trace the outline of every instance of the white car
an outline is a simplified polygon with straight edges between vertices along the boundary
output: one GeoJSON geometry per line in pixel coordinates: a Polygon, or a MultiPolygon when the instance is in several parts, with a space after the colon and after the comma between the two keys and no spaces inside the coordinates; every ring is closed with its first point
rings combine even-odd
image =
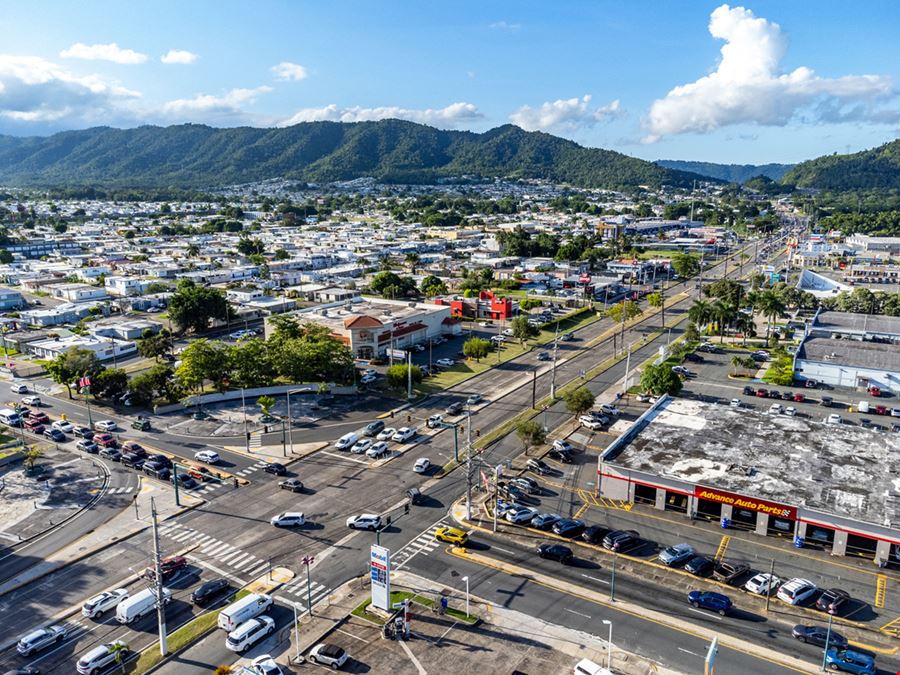
{"type": "Polygon", "coordinates": [[[284,673],[271,655],[266,654],[255,658],[252,662],[250,668],[253,671],[258,675],[284,675],[284,673]]]}
{"type": "Polygon", "coordinates": [[[391,437],[394,442],[404,443],[412,439],[416,434],[415,428],[406,427],[402,427],[391,437]]]}
{"type": "Polygon", "coordinates": [[[553,448],[559,451],[571,453],[574,452],[574,448],[568,441],[560,439],[555,439],[552,444],[553,448]]]}
{"type": "Polygon", "coordinates": [[[377,371],[373,368],[369,368],[362,371],[362,376],[366,376],[370,375],[374,376],[377,375],[377,371]]]}
{"type": "Polygon", "coordinates": [[[305,515],[301,512],[285,512],[275,516],[270,519],[270,525],[277,527],[291,527],[305,525],[305,515]]]}
{"type": "Polygon", "coordinates": [[[210,464],[214,464],[218,463],[220,459],[219,455],[215,451],[207,450],[196,452],[193,459],[204,462],[210,464]]]}
{"type": "Polygon", "coordinates": [[[777,403],[772,403],[769,409],[768,413],[772,415],[778,415],[784,412],[784,409],[782,405],[777,403]]]}
{"type": "Polygon", "coordinates": [[[611,404],[601,404],[599,407],[600,411],[604,414],[616,417],[617,416],[621,415],[621,410],[615,406],[611,404]]]}
{"type": "Polygon", "coordinates": [[[752,593],[762,595],[771,594],[774,590],[781,582],[780,578],[769,573],[758,573],[745,583],[745,589],[752,593]]]}
{"type": "Polygon", "coordinates": [[[19,384],[15,384],[11,386],[12,393],[19,394],[28,394],[29,390],[26,384],[20,383],[19,384]]]}
{"type": "Polygon", "coordinates": [[[101,615],[108,610],[116,608],[120,602],[129,597],[128,589],[122,588],[111,591],[105,591],[91,598],[85,602],[82,608],[82,615],[88,618],[95,618],[101,615]]]}
{"type": "Polygon", "coordinates": [[[445,367],[452,367],[455,363],[454,359],[446,358],[436,359],[435,363],[440,366],[445,367]]]}
{"type": "Polygon", "coordinates": [[[396,433],[397,433],[397,429],[391,427],[387,427],[377,434],[376,440],[380,441],[384,441],[391,440],[396,433]]]}
{"type": "Polygon", "coordinates": [[[603,424],[600,420],[593,417],[589,415],[583,415],[578,418],[581,426],[593,430],[599,430],[603,428],[603,424]]]}
{"type": "Polygon", "coordinates": [[[345,649],[336,645],[321,643],[315,646],[308,654],[308,658],[311,662],[331,667],[337,669],[343,666],[347,661],[349,656],[345,649]]]}
{"type": "Polygon", "coordinates": [[[247,650],[255,643],[274,632],[275,628],[275,622],[271,617],[264,615],[259,615],[240,624],[232,631],[228,635],[226,639],[226,648],[239,653],[247,650]]]}
{"type": "Polygon", "coordinates": [[[68,629],[62,625],[49,625],[29,632],[18,641],[16,648],[20,655],[27,657],[52,645],[58,644],[64,640],[68,633],[68,629]]]}
{"type": "Polygon", "coordinates": [[[788,416],[796,416],[797,412],[796,408],[792,406],[788,406],[784,411],[784,414],[788,416]]]}
{"type": "Polygon", "coordinates": [[[128,650],[128,644],[121,640],[116,641],[95,647],[78,660],[76,667],[77,672],[82,675],[94,675],[104,670],[109,666],[116,662],[118,650],[114,651],[114,647],[123,647],[126,653],[128,650]]]}
{"type": "Polygon", "coordinates": [[[777,593],[777,597],[783,601],[791,605],[796,605],[815,594],[817,589],[814,583],[808,580],[800,578],[794,578],[779,587],[777,593]]]}
{"type": "Polygon", "coordinates": [[[360,382],[362,384],[369,384],[374,383],[377,379],[376,375],[365,375],[361,377],[360,382]]]}
{"type": "Polygon", "coordinates": [[[538,511],[529,507],[523,507],[519,509],[507,512],[505,516],[506,520],[514,524],[529,523],[534,517],[538,515],[538,511]]]}
{"type": "Polygon", "coordinates": [[[72,433],[74,429],[73,425],[67,420],[57,420],[52,423],[51,427],[60,431],[67,434],[72,433]]]}
{"type": "Polygon", "coordinates": [[[22,398],[22,403],[29,406],[33,406],[40,407],[42,404],[40,397],[35,395],[29,395],[31,396],[26,396],[22,398]]]}
{"type": "Polygon", "coordinates": [[[489,327],[490,325],[488,322],[484,321],[480,321],[477,325],[481,327],[489,327]]]}
{"type": "Polygon", "coordinates": [[[380,528],[382,520],[380,515],[374,514],[359,514],[361,515],[347,517],[346,526],[352,529],[364,529],[373,531],[380,528]]]}
{"type": "Polygon", "coordinates": [[[742,405],[741,400],[737,398],[732,398],[730,401],[730,406],[734,408],[740,408],[742,405]]]}
{"type": "Polygon", "coordinates": [[[387,442],[383,441],[379,441],[370,446],[366,452],[367,457],[374,459],[378,458],[385,454],[388,450],[387,442]]]}
{"type": "Polygon", "coordinates": [[[357,441],[350,449],[351,453],[362,454],[366,452],[373,443],[372,439],[368,438],[364,438],[357,441]]]}
{"type": "Polygon", "coordinates": [[[101,420],[94,423],[94,429],[104,432],[109,432],[113,431],[117,429],[117,423],[112,420],[101,420]]]}
{"type": "Polygon", "coordinates": [[[842,417],[838,414],[831,414],[825,419],[825,423],[831,425],[839,425],[843,424],[842,417]]]}
{"type": "Polygon", "coordinates": [[[442,415],[437,414],[429,417],[427,421],[427,427],[433,429],[440,428],[443,422],[443,418],[442,415]]]}
{"type": "Polygon", "coordinates": [[[430,468],[431,464],[430,460],[427,458],[419,458],[416,462],[413,470],[417,473],[421,474],[426,472],[430,468]]]}

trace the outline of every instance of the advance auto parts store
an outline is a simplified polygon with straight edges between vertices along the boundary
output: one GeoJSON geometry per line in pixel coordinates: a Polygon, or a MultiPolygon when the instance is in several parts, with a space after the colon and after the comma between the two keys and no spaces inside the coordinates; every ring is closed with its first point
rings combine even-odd
{"type": "Polygon", "coordinates": [[[761,536],[801,537],[805,546],[828,549],[835,555],[859,555],[879,561],[900,559],[895,555],[900,533],[892,524],[900,522],[900,480],[900,436],[851,426],[826,426],[820,419],[765,415],[748,409],[706,404],[690,400],[663,398],[636,422],[631,432],[609,446],[599,463],[600,494],[607,498],[629,501],[712,521],[727,519],[728,527],[749,530],[761,536]]]}

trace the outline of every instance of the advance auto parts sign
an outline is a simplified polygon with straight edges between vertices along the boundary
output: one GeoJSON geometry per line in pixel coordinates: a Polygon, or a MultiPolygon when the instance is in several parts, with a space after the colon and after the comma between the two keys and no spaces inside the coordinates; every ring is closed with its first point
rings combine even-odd
{"type": "Polygon", "coordinates": [[[695,486],[695,497],[697,498],[730,505],[736,508],[746,509],[759,512],[766,513],[772,516],[794,520],[796,519],[796,508],[764,500],[751,498],[699,486],[695,486]]]}

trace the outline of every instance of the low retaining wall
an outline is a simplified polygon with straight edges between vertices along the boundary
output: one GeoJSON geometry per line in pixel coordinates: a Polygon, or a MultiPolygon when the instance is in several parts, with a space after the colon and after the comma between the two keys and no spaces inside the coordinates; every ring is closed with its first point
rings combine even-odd
{"type": "Polygon", "coordinates": [[[672,398],[667,394],[664,394],[641,415],[632,425],[629,429],[610,443],[600,457],[600,461],[606,461],[614,458],[617,453],[629,443],[641,431],[645,428],[663,405],[672,398]]]}
{"type": "MultiPolygon", "coordinates": [[[[285,385],[239,390],[231,390],[220,393],[191,396],[178,403],[154,407],[154,414],[164,414],[178,411],[197,406],[198,402],[203,405],[244,398],[253,401],[257,398],[264,395],[275,396],[286,395],[288,391],[292,393],[316,395],[319,390],[319,384],[305,384],[301,385],[285,385]]],[[[355,395],[359,392],[355,386],[340,386],[328,384],[328,393],[335,395],[355,395]]]]}

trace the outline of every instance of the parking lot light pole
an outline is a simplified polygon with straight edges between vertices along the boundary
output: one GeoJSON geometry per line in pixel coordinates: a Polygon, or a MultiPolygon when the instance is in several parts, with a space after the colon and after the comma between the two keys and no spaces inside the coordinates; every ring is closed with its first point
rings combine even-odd
{"type": "Polygon", "coordinates": [[[609,628],[607,652],[607,670],[611,672],[612,639],[612,620],[602,620],[602,625],[608,625],[609,628]]]}
{"type": "Polygon", "coordinates": [[[824,671],[826,670],[826,664],[831,634],[833,619],[833,612],[829,610],[829,618],[824,649],[821,670],[824,671]]]}
{"type": "Polygon", "coordinates": [[[461,579],[466,585],[466,616],[468,620],[470,613],[470,597],[469,580],[469,576],[465,576],[461,579]]]}

